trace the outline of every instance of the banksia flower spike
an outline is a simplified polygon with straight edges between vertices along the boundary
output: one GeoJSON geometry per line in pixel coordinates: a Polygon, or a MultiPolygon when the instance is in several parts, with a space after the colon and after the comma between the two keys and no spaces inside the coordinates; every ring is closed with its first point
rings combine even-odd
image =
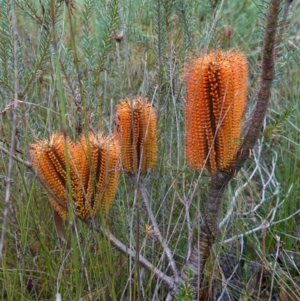
{"type": "MultiPolygon", "coordinates": [[[[68,204],[67,181],[66,163],[65,149],[67,149],[67,154],[73,148],[73,144],[69,138],[64,139],[64,136],[56,133],[51,135],[50,140],[40,141],[31,145],[31,151],[32,161],[34,166],[38,171],[41,176],[61,202],[64,206],[64,208],[57,202],[53,198],[49,196],[49,199],[55,211],[64,219],[66,219],[68,215],[68,204]]],[[[70,158],[68,155],[67,157],[70,163],[70,158]]]]}
{"type": "Polygon", "coordinates": [[[74,146],[70,139],[64,139],[63,135],[56,134],[52,134],[49,140],[41,141],[31,145],[31,151],[33,164],[41,176],[62,203],[64,207],[49,196],[49,199],[55,211],[64,219],[68,218],[68,207],[70,198],[74,201],[76,215],[82,219],[87,219],[94,215],[98,211],[100,206],[102,211],[106,211],[111,207],[116,191],[119,176],[118,163],[119,154],[117,145],[112,137],[105,138],[100,134],[97,136],[90,134],[86,139],[83,135],[74,146]],[[69,163],[71,195],[68,195],[67,174],[67,159],[69,163]],[[65,146],[67,150],[67,158],[65,154],[65,146]]]}
{"type": "Polygon", "coordinates": [[[157,145],[156,126],[157,120],[156,111],[146,99],[138,98],[133,100],[127,99],[122,101],[117,107],[115,115],[115,136],[120,148],[120,152],[122,164],[125,171],[133,173],[137,173],[140,169],[140,173],[144,173],[149,169],[153,167],[156,161],[157,155],[157,145]]]}
{"type": "Polygon", "coordinates": [[[107,211],[112,205],[115,195],[119,176],[118,161],[119,154],[117,145],[113,137],[104,137],[101,133],[97,136],[92,133],[87,137],[82,136],[76,144],[74,148],[73,159],[75,169],[73,185],[73,198],[77,214],[80,218],[85,219],[96,213],[100,209],[103,211],[107,211]]]}
{"type": "Polygon", "coordinates": [[[186,149],[187,161],[191,168],[196,169],[209,168],[213,174],[219,170],[228,170],[234,164],[237,151],[239,146],[242,121],[246,101],[247,79],[247,61],[243,54],[236,52],[224,52],[218,51],[209,53],[190,64],[186,74],[186,85],[187,91],[185,123],[186,121],[186,149]]]}

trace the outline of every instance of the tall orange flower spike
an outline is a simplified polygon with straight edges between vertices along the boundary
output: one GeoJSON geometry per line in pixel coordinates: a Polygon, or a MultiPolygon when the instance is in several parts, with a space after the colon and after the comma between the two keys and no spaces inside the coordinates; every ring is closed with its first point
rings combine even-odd
{"type": "Polygon", "coordinates": [[[33,164],[41,176],[65,207],[65,209],[52,198],[48,197],[55,211],[64,219],[68,218],[68,211],[69,199],[73,200],[75,207],[75,214],[82,219],[87,219],[94,215],[98,211],[100,206],[102,211],[106,211],[111,207],[116,191],[119,176],[118,163],[118,146],[112,138],[105,138],[100,134],[97,136],[91,134],[86,138],[82,136],[75,145],[68,139],[65,140],[63,136],[58,134],[52,134],[50,140],[41,141],[30,146],[33,159],[33,164]],[[71,196],[68,195],[66,163],[68,159],[69,164],[71,185],[71,196]],[[66,160],[65,147],[67,148],[67,160],[66,160]]]}
{"type": "Polygon", "coordinates": [[[157,156],[157,143],[156,126],[157,120],[156,111],[146,99],[138,98],[132,100],[128,99],[122,101],[117,107],[115,115],[115,136],[120,146],[121,158],[122,164],[125,171],[135,173],[139,170],[143,173],[154,166],[157,156]]]}
{"type": "Polygon", "coordinates": [[[105,138],[102,134],[95,135],[91,132],[88,137],[82,136],[76,144],[73,151],[74,167],[73,196],[76,211],[78,216],[85,219],[96,213],[100,209],[103,211],[107,211],[112,205],[115,195],[117,187],[119,175],[118,160],[119,155],[117,145],[113,137],[109,137],[105,138]]]}
{"type": "MultiPolygon", "coordinates": [[[[49,199],[55,211],[65,220],[68,216],[68,204],[67,181],[66,162],[65,149],[67,150],[67,154],[74,147],[70,139],[65,139],[64,136],[56,133],[51,135],[49,140],[40,141],[36,143],[31,145],[31,153],[34,167],[36,168],[41,176],[62,203],[64,207],[63,207],[51,197],[49,195],[49,199]]],[[[67,156],[70,167],[70,158],[71,157],[67,156]]]]}
{"type": "Polygon", "coordinates": [[[186,104],[186,114],[185,118],[186,126],[186,147],[187,161],[191,168],[196,169],[209,168],[213,174],[220,170],[227,170],[234,164],[237,151],[239,146],[242,121],[246,101],[247,79],[247,61],[243,54],[238,52],[226,52],[216,51],[199,58],[188,66],[186,76],[187,95],[186,104]]]}

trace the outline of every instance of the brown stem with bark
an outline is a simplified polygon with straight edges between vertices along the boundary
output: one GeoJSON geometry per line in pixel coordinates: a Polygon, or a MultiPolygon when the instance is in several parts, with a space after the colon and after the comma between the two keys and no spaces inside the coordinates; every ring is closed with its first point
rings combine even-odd
{"type": "Polygon", "coordinates": [[[210,255],[211,249],[214,244],[216,238],[219,230],[218,225],[219,219],[219,215],[221,211],[222,203],[222,199],[224,191],[228,183],[232,177],[234,173],[232,172],[218,172],[212,176],[208,195],[208,199],[206,200],[203,217],[199,227],[198,240],[194,246],[190,257],[188,260],[185,268],[193,271],[192,285],[196,292],[200,291],[203,275],[205,265],[207,260],[210,255]]]}
{"type": "Polygon", "coordinates": [[[267,14],[261,65],[260,86],[258,97],[251,123],[243,143],[238,153],[235,166],[229,171],[220,171],[212,176],[207,200],[206,200],[203,218],[199,226],[198,241],[193,248],[191,255],[186,264],[185,269],[190,268],[193,272],[192,284],[197,293],[199,292],[203,278],[204,268],[219,231],[218,226],[219,217],[221,210],[223,193],[229,182],[233,177],[241,168],[250,155],[256,143],[260,133],[266,113],[271,93],[271,88],[275,73],[275,58],[276,34],[278,26],[279,16],[282,0],[270,0],[267,14]]]}

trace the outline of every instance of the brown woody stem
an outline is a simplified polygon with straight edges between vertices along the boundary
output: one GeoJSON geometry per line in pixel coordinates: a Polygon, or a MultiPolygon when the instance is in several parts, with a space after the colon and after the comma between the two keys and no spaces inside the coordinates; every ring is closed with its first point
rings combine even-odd
{"type": "Polygon", "coordinates": [[[236,173],[240,169],[249,156],[253,147],[254,147],[261,131],[264,119],[265,118],[268,105],[271,94],[271,88],[275,73],[275,58],[276,34],[278,25],[281,0],[270,0],[269,8],[267,15],[263,49],[260,80],[260,87],[258,97],[250,127],[242,145],[240,149],[235,168],[236,173]]]}

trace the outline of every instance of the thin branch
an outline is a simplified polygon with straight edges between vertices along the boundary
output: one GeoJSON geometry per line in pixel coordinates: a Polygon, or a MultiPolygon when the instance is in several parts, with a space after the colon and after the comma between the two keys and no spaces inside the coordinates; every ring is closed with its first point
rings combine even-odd
{"type": "MultiPolygon", "coordinates": [[[[97,223],[93,220],[89,220],[85,221],[82,221],[85,223],[91,228],[104,235],[119,251],[135,260],[136,258],[136,252],[130,249],[126,246],[120,241],[112,234],[98,223],[97,223]]],[[[152,265],[148,260],[141,255],[139,255],[139,263],[147,269],[148,271],[152,271],[155,276],[159,279],[172,291],[174,288],[174,278],[170,277],[165,274],[160,270],[152,265]]]]}
{"type": "Polygon", "coordinates": [[[5,86],[13,95],[14,93],[14,91],[12,87],[2,78],[0,78],[0,81],[1,85],[5,86]]]}
{"type": "Polygon", "coordinates": [[[219,224],[219,228],[224,227],[228,222],[228,221],[232,216],[237,204],[238,197],[242,191],[246,188],[258,171],[259,175],[261,179],[261,183],[263,184],[262,191],[259,203],[255,205],[252,209],[246,211],[238,214],[245,216],[254,214],[268,199],[266,196],[266,190],[273,186],[274,190],[275,190],[273,194],[275,197],[279,192],[279,184],[275,178],[275,171],[277,159],[277,153],[274,151],[275,158],[272,158],[272,167],[270,173],[265,167],[265,172],[268,177],[267,182],[261,169],[260,159],[263,147],[263,141],[259,141],[259,144],[257,150],[257,155],[255,152],[253,155],[255,163],[256,162],[254,170],[251,173],[247,180],[242,186],[238,187],[235,193],[230,202],[230,207],[227,212],[225,217],[223,219],[219,224]]]}
{"type": "Polygon", "coordinates": [[[227,289],[228,285],[233,277],[236,275],[237,270],[240,266],[241,264],[242,258],[244,251],[244,240],[242,237],[240,245],[240,255],[236,264],[231,274],[226,280],[226,282],[223,289],[222,288],[222,293],[220,295],[217,300],[218,301],[225,300],[223,299],[222,298],[226,290],[227,293],[227,289]]]}
{"type": "Polygon", "coordinates": [[[42,63],[47,54],[48,49],[51,41],[51,35],[49,35],[45,44],[41,57],[40,57],[38,62],[36,63],[26,84],[24,88],[20,94],[22,95],[22,99],[25,96],[28,89],[32,83],[36,76],[37,72],[37,70],[39,70],[42,63]]]}
{"type": "MultiPolygon", "coordinates": [[[[294,1],[292,0],[285,0],[285,4],[284,9],[282,20],[279,32],[278,34],[280,40],[281,39],[283,38],[284,31],[286,27],[287,21],[288,16],[291,4],[294,1]]],[[[276,51],[276,55],[278,59],[278,53],[280,49],[277,48],[276,51]]]]}
{"type": "Polygon", "coordinates": [[[271,94],[271,89],[275,73],[275,57],[276,39],[276,35],[279,19],[279,14],[281,7],[281,0],[270,0],[269,7],[267,15],[263,49],[262,54],[262,59],[260,81],[260,87],[258,97],[250,127],[247,133],[243,143],[240,149],[235,168],[235,172],[237,172],[248,158],[252,148],[254,147],[260,134],[264,119],[265,118],[268,105],[271,94]]]}
{"type": "Polygon", "coordinates": [[[82,246],[80,242],[80,239],[76,223],[74,223],[74,227],[76,238],[77,246],[80,254],[81,262],[81,268],[83,269],[85,277],[85,280],[87,284],[89,294],[92,295],[92,291],[90,282],[89,277],[88,270],[86,266],[84,255],[82,250],[82,246]]]}
{"type": "Polygon", "coordinates": [[[225,216],[219,224],[219,229],[220,229],[226,225],[231,217],[236,207],[237,202],[239,194],[246,188],[253,178],[256,173],[257,169],[258,169],[258,165],[256,165],[250,176],[249,176],[247,180],[242,186],[238,187],[235,193],[230,202],[230,207],[227,212],[225,216]]]}
{"type": "Polygon", "coordinates": [[[274,263],[273,267],[272,267],[274,272],[272,273],[272,277],[270,289],[269,296],[269,301],[271,301],[273,292],[275,276],[275,272],[278,268],[277,267],[278,263],[278,259],[283,247],[283,243],[278,235],[275,236],[276,240],[276,251],[274,263]]]}
{"type": "Polygon", "coordinates": [[[260,225],[245,232],[234,236],[223,241],[223,243],[228,243],[240,238],[242,238],[246,236],[265,229],[269,228],[274,225],[284,222],[290,219],[298,214],[300,214],[300,209],[296,211],[292,214],[285,218],[274,222],[275,217],[278,210],[282,205],[288,197],[291,191],[293,186],[291,185],[283,201],[279,202],[277,202],[276,206],[274,206],[267,216],[262,222],[260,225]]]}
{"type": "Polygon", "coordinates": [[[232,237],[223,241],[223,243],[228,243],[236,240],[240,238],[244,238],[246,236],[262,230],[268,229],[271,225],[271,223],[269,222],[264,223],[266,224],[262,224],[250,230],[245,232],[232,237]]]}
{"type": "Polygon", "coordinates": [[[187,240],[186,255],[186,259],[187,261],[190,257],[192,251],[192,247],[193,231],[191,224],[190,211],[191,198],[190,200],[186,199],[182,199],[178,193],[177,192],[177,196],[181,203],[184,207],[186,220],[187,236],[187,240]]]}
{"type": "Polygon", "coordinates": [[[273,157],[272,160],[272,166],[271,173],[268,174],[268,179],[266,182],[262,173],[261,168],[257,159],[258,158],[254,158],[254,160],[258,162],[257,163],[259,174],[261,179],[261,183],[263,184],[260,200],[258,204],[257,204],[250,210],[242,213],[243,216],[246,216],[255,212],[265,203],[268,198],[266,196],[266,191],[269,187],[273,186],[274,190],[273,196],[275,196],[279,194],[279,184],[276,179],[272,181],[274,183],[270,183],[274,176],[277,160],[277,154],[278,153],[274,152],[275,156],[275,160],[273,157]]]}
{"type": "Polygon", "coordinates": [[[142,200],[145,207],[155,234],[161,244],[169,262],[170,266],[171,269],[175,278],[178,277],[178,271],[171,251],[163,237],[160,231],[154,215],[151,209],[146,190],[141,180],[140,183],[140,189],[142,197],[142,200]]]}

